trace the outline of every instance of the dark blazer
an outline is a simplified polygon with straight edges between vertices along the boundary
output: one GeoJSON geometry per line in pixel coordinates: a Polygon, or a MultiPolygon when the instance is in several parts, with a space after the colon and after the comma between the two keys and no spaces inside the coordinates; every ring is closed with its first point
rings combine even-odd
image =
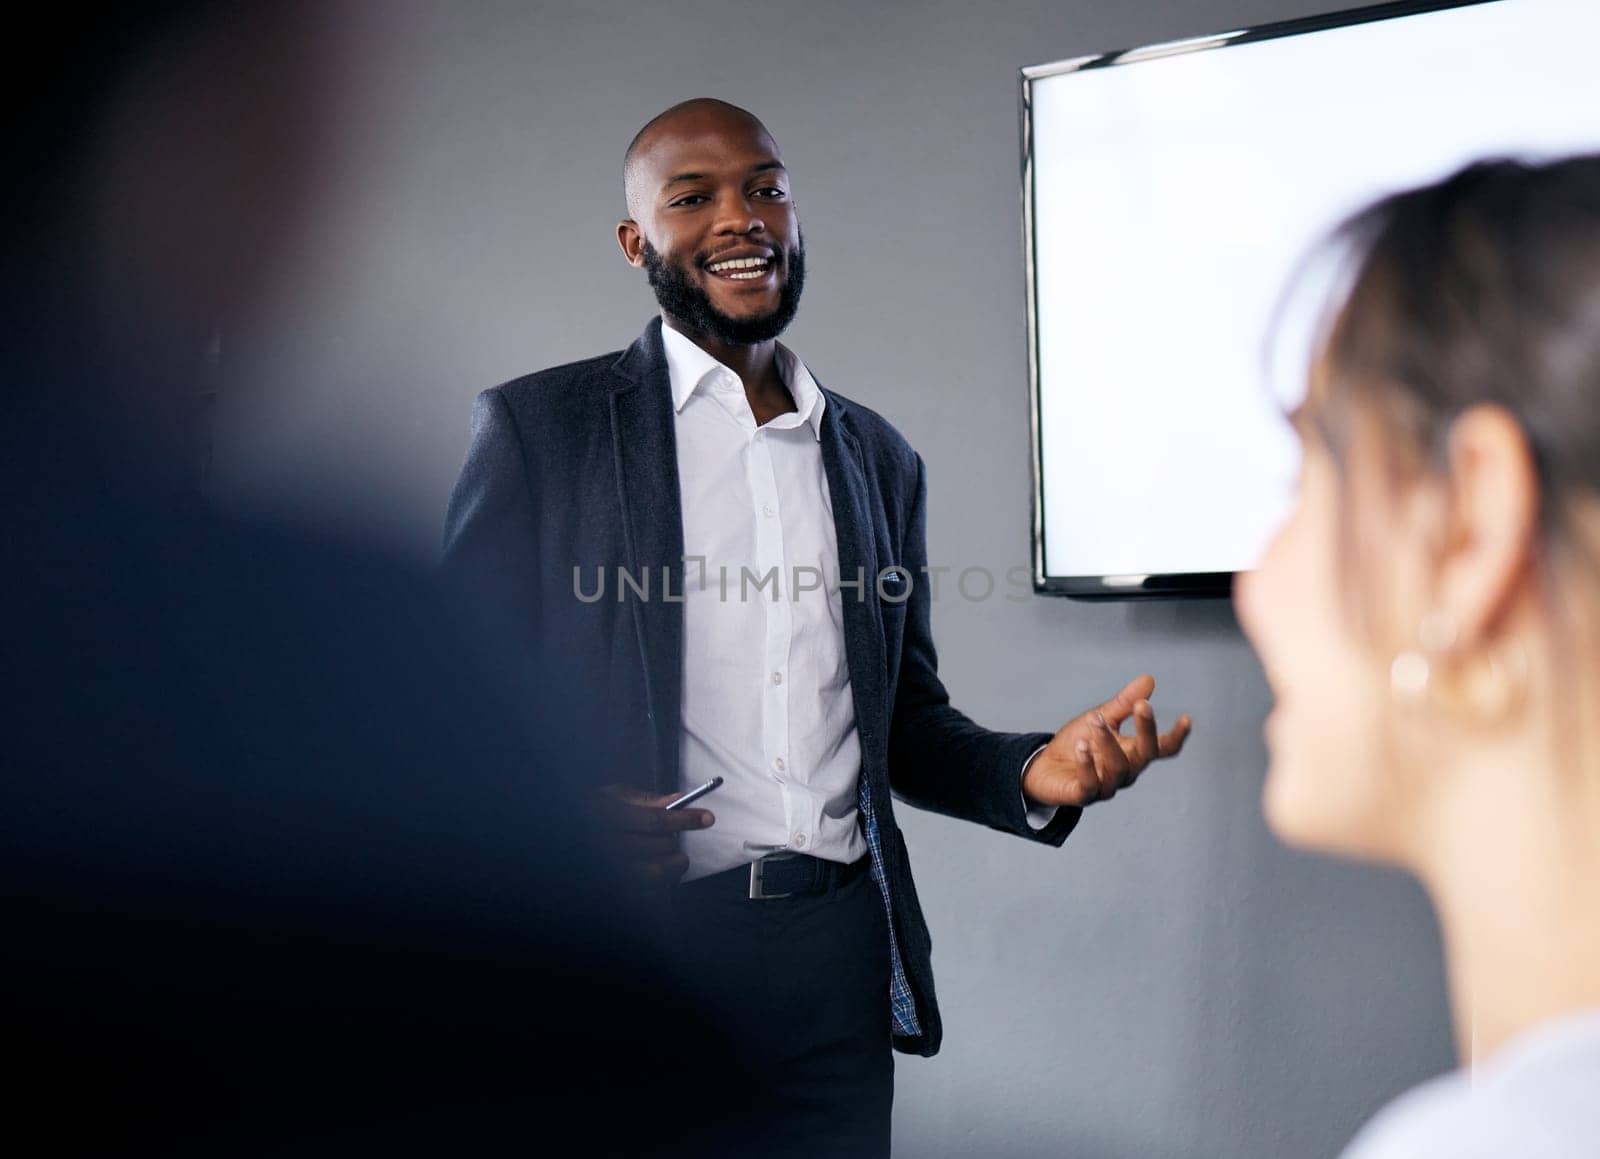
{"type": "MultiPolygon", "coordinates": [[[[591,720],[598,775],[670,793],[678,787],[680,708],[684,646],[682,604],[662,595],[683,592],[683,533],[670,384],[658,317],[627,350],[525,376],[480,394],[475,406],[471,447],[447,513],[446,564],[475,584],[482,598],[507,611],[546,658],[553,655],[570,678],[552,692],[569,702],[573,721],[591,720]],[[617,566],[653,584],[646,599],[617,583],[617,566]],[[606,572],[604,597],[593,601],[598,568],[606,572]]],[[[861,774],[880,820],[894,927],[923,1033],[894,1039],[897,1050],[932,1055],[942,1035],[931,974],[931,945],[890,798],[1058,846],[1074,826],[1080,810],[1065,809],[1041,832],[1027,826],[1019,784],[1023,763],[1051,733],[1000,733],[981,728],[952,706],[937,673],[926,576],[924,463],[881,416],[823,387],[826,404],[820,438],[843,580],[865,575],[863,589],[842,588],[845,646],[862,754],[861,774]],[[898,574],[879,585],[874,580],[888,568],[898,574]]]]}

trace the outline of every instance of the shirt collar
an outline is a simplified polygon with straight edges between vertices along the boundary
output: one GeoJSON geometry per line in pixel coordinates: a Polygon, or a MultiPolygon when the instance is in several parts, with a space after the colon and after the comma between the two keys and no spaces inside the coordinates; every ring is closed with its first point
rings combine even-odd
{"type": "MultiPolygon", "coordinates": [[[[720,370],[736,377],[733,372],[683,334],[663,323],[661,330],[674,409],[678,413],[707,379],[720,370]]],[[[807,369],[795,354],[780,343],[776,347],[777,368],[795,403],[799,417],[811,426],[815,438],[820,440],[822,418],[826,404],[824,396],[807,369]]]]}

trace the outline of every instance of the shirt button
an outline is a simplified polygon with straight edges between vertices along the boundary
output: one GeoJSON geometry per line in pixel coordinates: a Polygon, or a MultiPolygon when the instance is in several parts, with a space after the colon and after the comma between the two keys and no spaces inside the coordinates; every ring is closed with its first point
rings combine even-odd
{"type": "Polygon", "coordinates": [[[775,508],[770,504],[764,504],[762,510],[763,515],[770,518],[775,516],[775,508]]]}
{"type": "Polygon", "coordinates": [[[793,844],[798,848],[804,848],[807,842],[807,836],[803,833],[795,833],[793,844]]]}
{"type": "Polygon", "coordinates": [[[774,685],[781,685],[783,682],[783,675],[781,671],[776,671],[771,674],[771,680],[774,685]]]}
{"type": "Polygon", "coordinates": [[[780,757],[773,760],[773,765],[774,769],[781,772],[786,768],[784,759],[780,757]]]}

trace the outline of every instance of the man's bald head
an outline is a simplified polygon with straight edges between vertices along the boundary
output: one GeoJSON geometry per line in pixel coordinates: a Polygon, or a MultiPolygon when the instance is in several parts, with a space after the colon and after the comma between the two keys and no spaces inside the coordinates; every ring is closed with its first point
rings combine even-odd
{"type": "Polygon", "coordinates": [[[674,105],[655,116],[638,131],[627,148],[624,158],[624,188],[629,216],[639,220],[652,192],[643,161],[662,138],[670,134],[691,136],[709,133],[753,132],[772,144],[772,154],[777,155],[776,145],[766,127],[755,115],[740,107],[715,98],[694,98],[674,105]]]}

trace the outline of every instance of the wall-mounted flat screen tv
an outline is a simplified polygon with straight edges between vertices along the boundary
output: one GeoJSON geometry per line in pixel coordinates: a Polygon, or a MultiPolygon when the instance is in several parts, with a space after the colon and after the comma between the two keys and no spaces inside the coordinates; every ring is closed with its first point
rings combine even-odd
{"type": "Polygon", "coordinates": [[[1034,584],[1036,591],[1093,598],[1226,593],[1233,573],[1253,566],[1289,506],[1299,452],[1283,417],[1298,383],[1274,381],[1267,334],[1294,330],[1273,324],[1285,286],[1319,239],[1345,216],[1382,194],[1441,177],[1471,160],[1495,156],[1545,157],[1600,150],[1600,8],[1598,0],[1459,0],[1453,3],[1395,3],[1025,68],[1021,74],[1024,218],[1034,465],[1034,584]]]}

